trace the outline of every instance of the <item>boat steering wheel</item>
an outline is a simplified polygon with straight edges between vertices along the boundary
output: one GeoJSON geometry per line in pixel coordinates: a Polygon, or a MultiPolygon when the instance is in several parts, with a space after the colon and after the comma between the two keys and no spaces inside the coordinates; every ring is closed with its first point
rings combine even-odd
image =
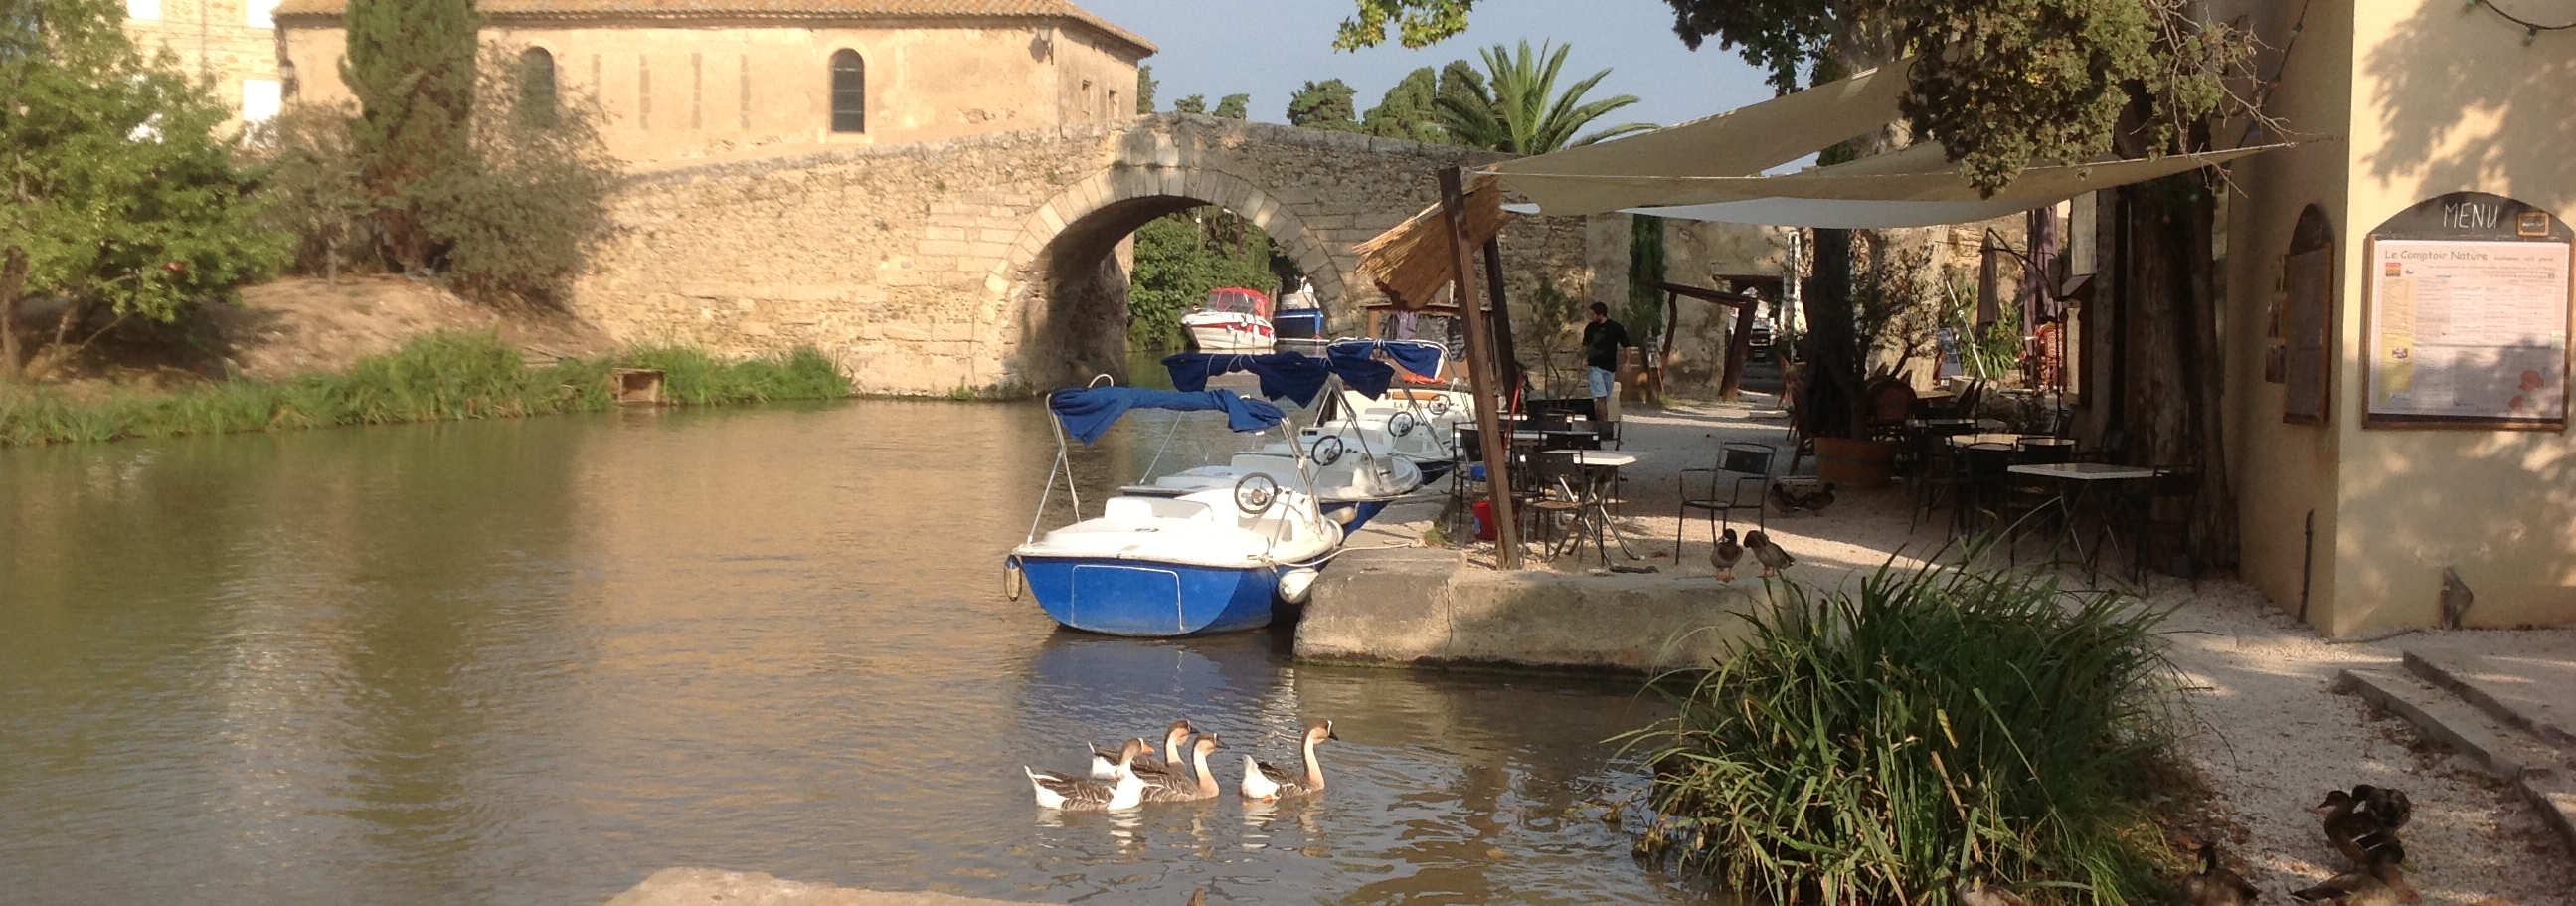
{"type": "Polygon", "coordinates": [[[1254,473],[1243,476],[1235,485],[1233,497],[1238,509],[1248,515],[1258,516],[1266,512],[1276,500],[1279,494],[1279,487],[1275,479],[1265,473],[1254,473]]]}
{"type": "Polygon", "coordinates": [[[1437,397],[1429,402],[1427,409],[1433,417],[1445,416],[1450,408],[1450,402],[1444,397],[1437,397]]]}
{"type": "Polygon", "coordinates": [[[1310,444],[1309,453],[1311,460],[1320,466],[1329,466],[1335,464],[1346,453],[1346,444],[1339,435],[1322,435],[1310,444]]]}
{"type": "Polygon", "coordinates": [[[1402,437],[1409,436],[1421,423],[1420,419],[1409,411],[1398,411],[1388,419],[1388,432],[1395,437],[1402,437]]]}

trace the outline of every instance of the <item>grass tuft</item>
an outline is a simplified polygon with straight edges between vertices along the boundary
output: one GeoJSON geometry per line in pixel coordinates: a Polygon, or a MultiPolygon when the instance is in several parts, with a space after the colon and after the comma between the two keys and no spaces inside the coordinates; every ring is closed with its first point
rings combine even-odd
{"type": "Polygon", "coordinates": [[[391,353],[359,359],[346,374],[314,374],[276,382],[233,379],[171,393],[145,396],[121,393],[83,400],[54,390],[0,390],[0,446],[351,425],[510,417],[607,409],[614,405],[612,371],[620,367],[664,369],[664,399],[691,406],[842,398],[851,395],[848,380],[830,360],[812,348],[738,362],[722,362],[698,350],[670,347],[638,349],[608,357],[568,359],[531,369],[517,350],[487,333],[444,331],[416,338],[391,353]]]}
{"type": "Polygon", "coordinates": [[[2154,820],[2188,784],[2173,747],[2179,718],[2177,676],[2153,636],[2167,613],[2108,595],[2070,604],[2051,578],[1928,566],[1910,573],[1883,567],[1857,590],[1822,595],[1791,583],[1774,615],[1752,618],[1753,631],[1726,662],[1675,694],[1678,716],[1629,737],[1650,752],[1656,775],[1647,795],[1657,814],[1640,843],[1641,853],[1692,869],[1730,889],[1770,902],[1828,905],[1950,903],[1955,882],[1980,875],[2040,902],[2118,905],[2164,901],[2156,866],[2169,856],[2154,820]]]}

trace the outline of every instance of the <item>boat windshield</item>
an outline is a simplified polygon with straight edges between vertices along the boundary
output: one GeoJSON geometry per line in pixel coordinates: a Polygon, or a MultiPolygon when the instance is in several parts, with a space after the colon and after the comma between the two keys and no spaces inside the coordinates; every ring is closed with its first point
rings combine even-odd
{"type": "Polygon", "coordinates": [[[1210,311],[1246,315],[1263,318],[1269,317],[1269,299],[1263,294],[1253,290],[1238,288],[1224,288],[1211,291],[1205,307],[1210,311]]]}

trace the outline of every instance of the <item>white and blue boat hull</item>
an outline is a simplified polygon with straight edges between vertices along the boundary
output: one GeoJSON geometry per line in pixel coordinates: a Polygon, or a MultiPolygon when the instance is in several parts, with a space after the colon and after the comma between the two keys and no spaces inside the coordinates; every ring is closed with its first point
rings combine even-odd
{"type": "Polygon", "coordinates": [[[1009,564],[1023,573],[1029,592],[1049,615],[1063,625],[1086,631],[1119,636],[1166,637],[1221,633],[1262,627],[1271,621],[1283,567],[1270,565],[1234,568],[1102,557],[1014,554],[1009,564]]]}

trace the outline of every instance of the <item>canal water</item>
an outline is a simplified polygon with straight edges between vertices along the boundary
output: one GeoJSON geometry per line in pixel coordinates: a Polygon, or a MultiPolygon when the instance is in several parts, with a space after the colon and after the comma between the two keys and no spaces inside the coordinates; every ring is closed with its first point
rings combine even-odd
{"type": "MultiPolygon", "coordinates": [[[[1604,740],[1665,713],[1628,682],[1296,665],[1279,631],[1170,643],[1060,632],[1031,602],[1005,599],[997,562],[1025,533],[1056,442],[1039,406],[866,401],[802,409],[664,411],[0,451],[0,901],[69,904],[593,904],[670,865],[759,870],[794,879],[1049,902],[1181,903],[1203,888],[1212,903],[1683,903],[1699,895],[1629,860],[1626,839],[1582,807],[1633,787],[1635,773],[1604,740]],[[1021,765],[1082,769],[1085,743],[1148,733],[1178,716],[1222,733],[1221,800],[1117,815],[1054,815],[1035,808],[1021,765]],[[1249,809],[1230,794],[1245,752],[1293,762],[1292,733],[1303,717],[1333,718],[1342,739],[1322,752],[1332,788],[1318,800],[1249,809]]],[[[1087,503],[1151,459],[1165,429],[1146,418],[1080,458],[1087,503]]],[[[1200,457],[1230,442],[1203,423],[1180,423],[1175,455],[1200,457]]]]}

